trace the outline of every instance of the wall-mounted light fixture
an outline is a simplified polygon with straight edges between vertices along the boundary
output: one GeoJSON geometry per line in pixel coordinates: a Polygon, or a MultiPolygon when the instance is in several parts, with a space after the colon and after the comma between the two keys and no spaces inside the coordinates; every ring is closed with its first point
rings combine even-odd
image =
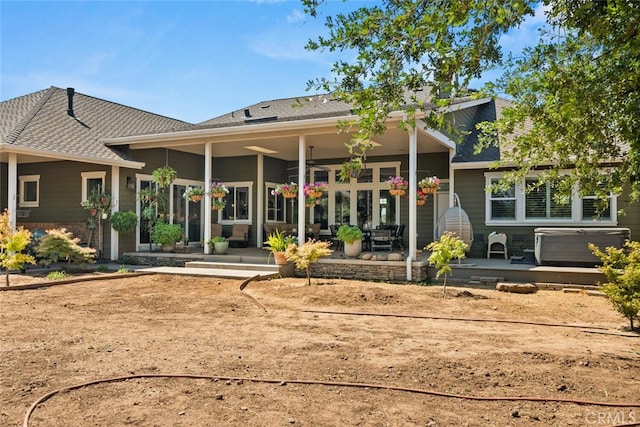
{"type": "Polygon", "coordinates": [[[126,179],[126,188],[130,190],[135,190],[136,183],[134,178],[127,176],[126,179]]]}

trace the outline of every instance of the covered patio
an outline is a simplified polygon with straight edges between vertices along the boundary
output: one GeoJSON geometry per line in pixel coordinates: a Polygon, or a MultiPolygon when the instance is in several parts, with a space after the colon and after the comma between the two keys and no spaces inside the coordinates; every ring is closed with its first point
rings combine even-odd
{"type": "MultiPolygon", "coordinates": [[[[575,286],[595,286],[600,282],[605,282],[605,277],[594,267],[572,267],[513,264],[508,260],[497,258],[469,258],[452,263],[453,273],[448,279],[448,283],[464,286],[490,287],[497,282],[533,283],[544,289],[554,289],[575,286]]],[[[351,278],[398,283],[415,282],[436,283],[436,270],[428,264],[428,253],[421,250],[411,262],[412,276],[409,280],[406,274],[407,260],[400,261],[366,260],[346,258],[343,251],[335,250],[331,257],[321,259],[311,267],[312,278],[351,278]]],[[[209,255],[196,248],[178,248],[175,253],[153,252],[144,251],[125,253],[122,258],[126,263],[178,267],[189,266],[189,262],[197,262],[201,268],[216,268],[221,263],[227,268],[242,270],[244,265],[262,264],[275,266],[274,260],[269,251],[261,248],[230,248],[225,255],[209,255]]],[[[404,253],[396,252],[404,257],[404,253]]],[[[298,271],[301,276],[305,273],[298,271]]]]}

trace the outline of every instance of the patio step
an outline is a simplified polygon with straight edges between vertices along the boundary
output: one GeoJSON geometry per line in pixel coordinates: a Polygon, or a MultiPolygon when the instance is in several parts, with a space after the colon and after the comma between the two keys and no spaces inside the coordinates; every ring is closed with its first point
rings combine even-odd
{"type": "Polygon", "coordinates": [[[279,265],[260,263],[232,262],[194,261],[185,262],[185,268],[204,268],[208,269],[231,270],[270,272],[279,273],[279,265]]]}

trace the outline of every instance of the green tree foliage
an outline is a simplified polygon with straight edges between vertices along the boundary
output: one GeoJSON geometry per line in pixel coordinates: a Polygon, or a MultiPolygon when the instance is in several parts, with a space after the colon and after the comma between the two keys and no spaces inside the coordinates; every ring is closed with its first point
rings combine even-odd
{"type": "Polygon", "coordinates": [[[308,285],[311,285],[310,268],[311,263],[315,262],[322,257],[330,256],[333,251],[329,247],[331,242],[323,241],[316,241],[311,239],[299,247],[296,243],[289,244],[285,251],[285,256],[287,260],[295,263],[296,267],[297,268],[306,270],[308,285]]]}
{"type": "Polygon", "coordinates": [[[462,259],[466,257],[465,253],[468,249],[468,245],[464,241],[457,237],[455,233],[450,232],[446,232],[441,235],[438,241],[432,242],[424,248],[431,252],[427,262],[431,265],[434,265],[437,270],[436,277],[437,278],[444,274],[443,292],[446,297],[447,276],[453,272],[450,264],[453,259],[462,259]]]}
{"type": "MultiPolygon", "coordinates": [[[[506,95],[514,104],[503,112],[504,118],[483,128],[485,136],[479,149],[490,144],[502,144],[503,163],[515,162],[520,169],[514,179],[540,165],[549,165],[549,158],[557,161],[549,175],[557,175],[562,168],[572,168],[571,183],[578,183],[583,193],[595,194],[604,203],[609,191],[619,192],[630,181],[633,199],[640,197],[640,123],[637,119],[640,101],[640,2],[628,0],[587,1],[533,0],[384,0],[381,4],[326,18],[327,35],[308,42],[309,50],[345,51],[354,59],[337,61],[332,68],[335,78],[310,80],[309,88],[334,92],[339,99],[353,103],[359,118],[359,129],[348,150],[362,154],[371,148],[370,137],[384,131],[389,112],[407,105],[407,92],[430,85],[433,93],[423,102],[415,96],[408,104],[408,124],[413,124],[417,111],[426,115],[427,126],[452,131],[453,126],[444,110],[433,107],[447,107],[454,95],[464,95],[469,82],[491,68],[504,67],[503,77],[486,88],[490,93],[506,95]],[[547,33],[541,33],[539,41],[516,58],[504,58],[498,43],[502,34],[516,28],[540,6],[545,8],[547,33]],[[612,170],[602,170],[602,165],[616,165],[612,170]]],[[[308,14],[315,17],[321,10],[323,1],[303,0],[308,14]]],[[[550,178],[542,174],[541,181],[550,178]]]]}
{"type": "Polygon", "coordinates": [[[6,209],[0,216],[0,266],[5,269],[5,277],[6,285],[9,286],[10,282],[9,276],[10,270],[21,270],[26,263],[35,264],[35,260],[31,255],[22,253],[30,243],[31,233],[21,227],[16,230],[11,226],[9,213],[6,209]]]}
{"type": "Polygon", "coordinates": [[[36,249],[36,253],[45,265],[60,261],[65,261],[69,263],[82,263],[93,262],[95,257],[95,249],[79,246],[80,239],[73,237],[72,233],[63,228],[59,229],[55,229],[47,230],[46,234],[40,239],[40,242],[36,249]]]}
{"type": "Polygon", "coordinates": [[[638,319],[640,315],[640,242],[630,241],[626,241],[624,248],[607,247],[604,251],[601,250],[593,244],[589,244],[589,248],[596,256],[600,258],[603,264],[598,268],[606,277],[608,282],[601,285],[601,289],[607,296],[618,312],[627,318],[630,322],[630,329],[634,330],[634,319],[638,319]]]}

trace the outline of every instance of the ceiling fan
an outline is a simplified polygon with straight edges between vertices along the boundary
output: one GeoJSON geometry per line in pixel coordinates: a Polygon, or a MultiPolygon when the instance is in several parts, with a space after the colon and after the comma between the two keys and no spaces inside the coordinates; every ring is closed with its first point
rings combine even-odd
{"type": "MultiPolygon", "coordinates": [[[[305,173],[309,172],[310,168],[314,168],[325,171],[329,171],[330,169],[326,167],[321,165],[317,165],[317,161],[313,159],[313,150],[314,146],[309,146],[309,155],[306,161],[305,173]]],[[[289,168],[288,167],[288,171],[298,170],[298,166],[294,166],[289,168]]]]}

